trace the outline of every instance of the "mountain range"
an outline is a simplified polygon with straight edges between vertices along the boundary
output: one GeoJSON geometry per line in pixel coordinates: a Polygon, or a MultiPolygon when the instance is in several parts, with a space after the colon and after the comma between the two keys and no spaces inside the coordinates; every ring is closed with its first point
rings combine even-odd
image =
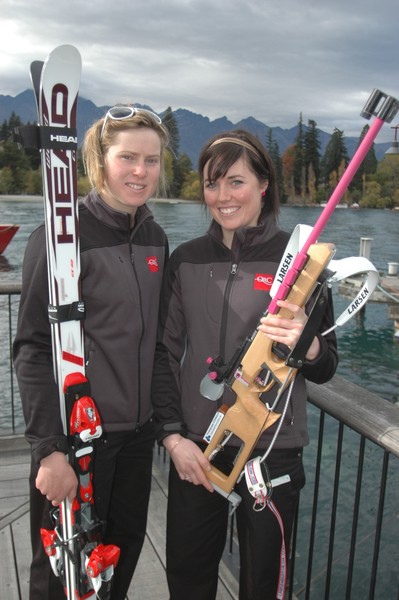
{"type": "MultiPolygon", "coordinates": [[[[182,108],[173,111],[179,131],[180,141],[178,152],[187,154],[191,160],[194,168],[196,168],[199,154],[203,146],[210,137],[221,132],[239,128],[245,129],[257,135],[261,141],[265,142],[270,128],[265,124],[250,116],[236,123],[232,123],[225,115],[212,121],[207,117],[182,108]]],[[[13,111],[20,118],[23,123],[35,123],[37,119],[36,106],[33,91],[28,89],[14,97],[7,95],[0,95],[0,122],[8,121],[13,111]]],[[[91,101],[79,96],[77,115],[78,143],[81,144],[85,132],[94,121],[104,116],[110,106],[97,106],[91,101]]],[[[298,124],[288,129],[277,127],[271,127],[273,139],[278,145],[281,155],[288,146],[294,143],[297,135],[298,124]]],[[[345,143],[349,156],[352,157],[358,145],[359,138],[351,137],[345,137],[345,143]]],[[[374,148],[377,159],[381,160],[386,150],[390,147],[391,143],[375,143],[374,148]]],[[[319,129],[320,152],[323,155],[331,135],[319,129]]]]}

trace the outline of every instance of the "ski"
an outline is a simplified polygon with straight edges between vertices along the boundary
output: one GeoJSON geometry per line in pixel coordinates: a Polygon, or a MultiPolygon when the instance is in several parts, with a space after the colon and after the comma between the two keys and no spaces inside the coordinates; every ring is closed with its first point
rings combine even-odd
{"type": "MultiPolygon", "coordinates": [[[[60,578],[68,600],[108,599],[111,591],[113,573],[119,557],[119,547],[101,544],[104,525],[96,515],[92,482],[95,442],[102,434],[100,417],[90,393],[90,386],[85,374],[83,321],[85,312],[81,291],[81,281],[77,181],[77,150],[76,115],[81,69],[81,58],[77,49],[70,45],[63,45],[54,49],[44,62],[34,61],[31,65],[31,78],[36,100],[39,123],[32,137],[32,126],[28,137],[35,138],[41,153],[42,164],[49,293],[49,319],[51,326],[54,374],[58,386],[61,417],[69,448],[69,461],[78,477],[78,493],[72,504],[67,499],[51,513],[54,524],[54,530],[41,530],[43,543],[55,574],[60,578]]],[[[25,144],[23,128],[19,139],[25,144]]]]}

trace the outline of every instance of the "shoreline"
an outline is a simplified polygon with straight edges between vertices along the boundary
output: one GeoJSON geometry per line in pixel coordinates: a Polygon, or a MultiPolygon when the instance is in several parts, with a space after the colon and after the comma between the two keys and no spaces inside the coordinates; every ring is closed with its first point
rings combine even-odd
{"type": "MultiPolygon", "coordinates": [[[[4,195],[0,194],[0,203],[5,201],[10,202],[22,202],[43,203],[44,199],[42,195],[4,195]]],[[[152,198],[146,203],[151,204],[163,203],[164,204],[185,204],[189,205],[202,204],[201,200],[191,200],[175,198],[152,198]]],[[[293,202],[289,203],[280,204],[280,208],[310,208],[323,210],[325,207],[319,204],[300,204],[293,202]]],[[[369,210],[384,210],[399,213],[399,207],[394,207],[392,208],[357,208],[356,211],[369,210]]],[[[351,206],[341,206],[339,205],[335,208],[354,210],[351,206]]]]}
{"type": "MultiPolygon", "coordinates": [[[[44,202],[44,199],[42,195],[0,195],[0,201],[17,202],[44,202]]],[[[184,203],[191,204],[201,204],[201,200],[191,200],[168,198],[151,198],[147,203],[157,203],[180,204],[184,203]]]]}

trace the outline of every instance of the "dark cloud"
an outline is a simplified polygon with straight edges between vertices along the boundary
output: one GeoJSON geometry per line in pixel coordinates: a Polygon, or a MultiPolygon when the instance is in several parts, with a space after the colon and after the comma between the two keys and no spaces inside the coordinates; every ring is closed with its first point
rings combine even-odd
{"type": "Polygon", "coordinates": [[[374,87],[399,97],[397,57],[397,27],[399,12],[397,0],[338,0],[328,3],[317,0],[183,0],[119,0],[84,3],[79,0],[35,0],[3,0],[0,77],[2,94],[15,95],[30,86],[28,71],[31,60],[42,59],[56,46],[62,43],[72,43],[81,51],[83,62],[81,94],[100,106],[118,101],[135,101],[152,106],[156,110],[186,108],[214,119],[224,115],[234,122],[250,115],[272,126],[290,127],[295,125],[301,112],[305,122],[312,117],[322,129],[329,131],[336,127],[344,130],[346,135],[358,135],[365,124],[359,113],[374,87]]]}

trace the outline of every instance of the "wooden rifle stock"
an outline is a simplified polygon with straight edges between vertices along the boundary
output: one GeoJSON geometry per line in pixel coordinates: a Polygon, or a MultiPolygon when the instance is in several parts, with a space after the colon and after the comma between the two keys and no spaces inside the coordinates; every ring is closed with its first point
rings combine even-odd
{"type": "MultiPolygon", "coordinates": [[[[222,450],[224,441],[232,434],[238,437],[242,444],[235,461],[232,471],[227,475],[211,464],[211,468],[206,477],[221,491],[227,496],[231,493],[261,434],[276,422],[280,416],[268,408],[259,398],[260,394],[267,391],[276,383],[284,390],[295,375],[296,370],[287,366],[284,359],[279,358],[273,351],[273,343],[263,332],[257,331],[252,340],[241,361],[231,388],[237,395],[236,401],[226,412],[210,441],[204,453],[211,461],[217,452],[222,450]],[[265,384],[261,375],[267,370],[271,372],[272,380],[265,384]]],[[[302,307],[306,305],[317,285],[321,275],[326,268],[336,249],[333,244],[321,243],[310,246],[307,254],[308,258],[306,264],[299,273],[288,294],[286,300],[302,307]]],[[[286,309],[279,309],[276,314],[283,318],[293,318],[292,313],[286,309]]]]}

